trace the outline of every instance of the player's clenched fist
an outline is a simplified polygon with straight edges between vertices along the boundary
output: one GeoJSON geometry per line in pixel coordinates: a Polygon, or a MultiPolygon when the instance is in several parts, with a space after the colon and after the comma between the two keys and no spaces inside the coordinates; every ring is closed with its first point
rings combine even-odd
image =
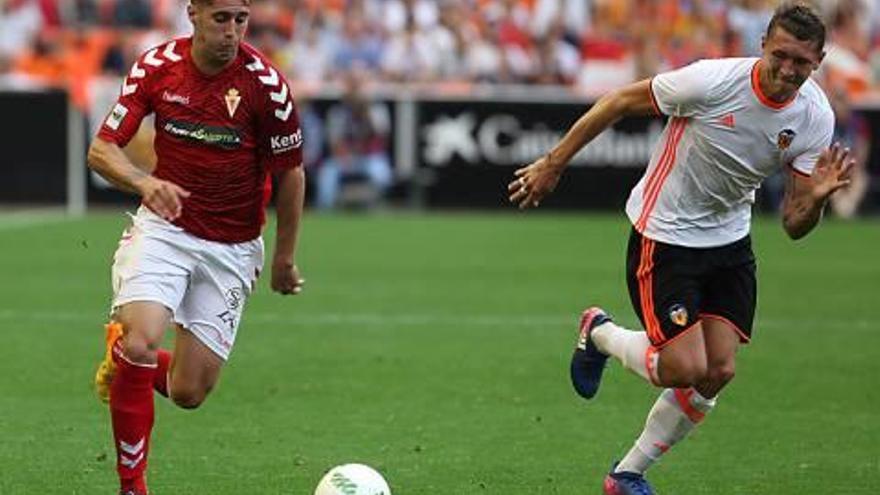
{"type": "Polygon", "coordinates": [[[297,266],[292,263],[275,261],[272,266],[271,286],[273,291],[277,292],[284,295],[298,295],[303,289],[305,279],[300,277],[297,266]]]}
{"type": "Polygon", "coordinates": [[[152,176],[146,176],[138,185],[139,192],[143,199],[144,204],[158,215],[169,221],[174,221],[182,214],[182,200],[190,196],[189,192],[181,187],[171,182],[156,178],[152,176]]]}

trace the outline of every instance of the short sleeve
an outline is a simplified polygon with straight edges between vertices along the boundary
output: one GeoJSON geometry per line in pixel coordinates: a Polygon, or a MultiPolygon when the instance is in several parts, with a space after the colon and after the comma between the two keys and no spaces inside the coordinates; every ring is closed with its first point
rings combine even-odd
{"type": "Polygon", "coordinates": [[[710,96],[711,82],[715,78],[709,77],[710,65],[707,61],[699,61],[682,68],[656,75],[651,81],[652,98],[658,110],[663,114],[678,117],[688,117],[694,115],[710,96]]]}
{"type": "Polygon", "coordinates": [[[791,162],[791,166],[794,171],[802,175],[810,176],[822,152],[830,146],[833,138],[834,128],[835,122],[833,113],[829,108],[812,123],[809,133],[810,143],[806,150],[795,157],[791,162]]]}
{"type": "Polygon", "coordinates": [[[303,137],[298,113],[287,83],[279,74],[280,85],[264,90],[262,97],[264,111],[260,112],[257,141],[263,166],[272,172],[276,172],[297,167],[302,164],[302,155],[303,137]]]}
{"type": "Polygon", "coordinates": [[[139,62],[135,62],[122,84],[119,97],[107,116],[98,132],[98,136],[106,141],[114,143],[121,147],[126,146],[138,130],[144,117],[153,112],[149,92],[150,78],[145,69],[140,66],[139,62]]]}

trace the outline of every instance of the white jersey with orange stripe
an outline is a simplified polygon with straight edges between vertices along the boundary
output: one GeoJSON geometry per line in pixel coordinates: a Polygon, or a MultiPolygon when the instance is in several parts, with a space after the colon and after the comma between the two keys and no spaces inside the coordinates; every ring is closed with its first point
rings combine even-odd
{"type": "Polygon", "coordinates": [[[626,205],[626,212],[636,229],[646,237],[660,242],[691,247],[711,247],[729,244],[746,236],[749,231],[755,192],[763,180],[783,166],[792,167],[795,172],[809,176],[821,152],[830,145],[834,126],[834,115],[826,96],[815,81],[808,79],[792,99],[783,103],[776,103],[763,94],[757,80],[760,58],[729,58],[699,61],[680,69],[658,75],[651,80],[651,92],[658,111],[670,117],[660,142],[654,151],[645,174],[632,190],[626,205]]]}

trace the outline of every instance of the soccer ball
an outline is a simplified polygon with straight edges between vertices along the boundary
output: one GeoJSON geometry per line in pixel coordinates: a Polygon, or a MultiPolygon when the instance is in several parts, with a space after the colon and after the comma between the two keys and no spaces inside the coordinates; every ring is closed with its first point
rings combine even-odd
{"type": "Polygon", "coordinates": [[[390,487],[380,473],[367,465],[353,463],[334,467],[328,471],[317,485],[314,495],[391,495],[390,487]]]}

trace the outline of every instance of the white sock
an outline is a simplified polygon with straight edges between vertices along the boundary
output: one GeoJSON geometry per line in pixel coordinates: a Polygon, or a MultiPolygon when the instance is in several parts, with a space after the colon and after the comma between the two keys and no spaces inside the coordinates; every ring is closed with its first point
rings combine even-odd
{"type": "Polygon", "coordinates": [[[624,471],[642,474],[667,451],[674,445],[688,435],[703,418],[715,405],[715,399],[706,399],[693,389],[664,389],[649,413],[643,431],[631,449],[618,465],[615,471],[620,472],[624,471]]]}
{"type": "Polygon", "coordinates": [[[657,369],[659,355],[657,351],[651,344],[645,332],[629,330],[619,326],[612,322],[608,321],[592,329],[590,337],[600,351],[617,358],[625,367],[653,384],[658,384],[657,369]]]}

